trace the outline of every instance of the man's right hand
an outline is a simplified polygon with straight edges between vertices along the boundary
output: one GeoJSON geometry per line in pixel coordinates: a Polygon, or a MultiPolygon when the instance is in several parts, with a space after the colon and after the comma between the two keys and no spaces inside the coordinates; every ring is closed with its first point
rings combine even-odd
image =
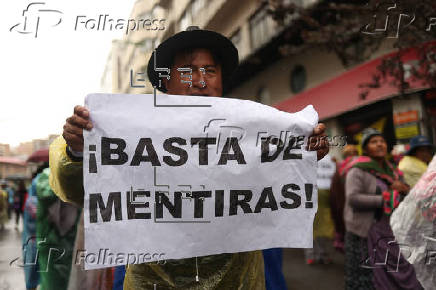
{"type": "Polygon", "coordinates": [[[85,107],[81,106],[74,106],[74,114],[70,117],[66,119],[66,123],[63,127],[63,137],[71,150],[79,152],[83,152],[84,143],[83,136],[83,129],[90,130],[93,126],[89,118],[89,111],[85,107]]]}

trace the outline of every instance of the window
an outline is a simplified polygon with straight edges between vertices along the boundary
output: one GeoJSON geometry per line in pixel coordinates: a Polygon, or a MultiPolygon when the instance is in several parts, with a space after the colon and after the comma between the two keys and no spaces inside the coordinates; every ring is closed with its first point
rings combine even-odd
{"type": "MultiPolygon", "coordinates": [[[[290,4],[294,4],[301,7],[304,4],[305,0],[284,0],[283,3],[285,6],[290,4]]],[[[313,3],[313,0],[306,1],[308,0],[305,1],[308,2],[312,1],[313,3]]]]}
{"type": "Polygon", "coordinates": [[[294,94],[301,92],[306,86],[307,77],[306,76],[306,72],[305,68],[301,65],[296,65],[291,72],[290,80],[290,84],[291,90],[294,94]]]}
{"type": "Polygon", "coordinates": [[[230,38],[231,42],[234,44],[237,49],[239,53],[239,58],[241,55],[241,32],[239,28],[236,32],[234,32],[230,38]]]}
{"type": "MultiPolygon", "coordinates": [[[[117,79],[117,89],[119,90],[121,87],[121,76],[120,78],[121,73],[117,73],[116,75],[117,79]]],[[[117,56],[117,71],[120,71],[121,69],[121,60],[119,56],[117,56]]]]}
{"type": "Polygon", "coordinates": [[[203,0],[194,0],[191,5],[192,7],[192,16],[194,17],[203,9],[205,5],[205,1],[203,0]]]}
{"type": "Polygon", "coordinates": [[[239,44],[241,39],[241,35],[240,30],[239,28],[230,38],[230,39],[235,46],[239,44]]]}
{"type": "Polygon", "coordinates": [[[195,18],[201,11],[205,6],[205,0],[194,0],[189,4],[188,4],[184,13],[180,20],[180,24],[179,27],[181,31],[186,30],[187,27],[193,25],[194,21],[195,23],[195,18]]]}
{"type": "Polygon", "coordinates": [[[272,35],[272,29],[269,22],[270,17],[267,12],[264,6],[254,15],[250,21],[250,30],[252,50],[258,48],[268,41],[272,35]]]}
{"type": "Polygon", "coordinates": [[[150,52],[154,49],[153,44],[154,46],[154,40],[152,39],[144,39],[140,47],[140,52],[145,53],[150,52]]]}
{"type": "Polygon", "coordinates": [[[258,102],[266,105],[270,105],[271,104],[271,100],[269,92],[267,88],[262,86],[263,87],[260,87],[256,95],[256,101],[258,102]]]}
{"type": "Polygon", "coordinates": [[[148,12],[144,12],[139,15],[137,19],[151,20],[153,17],[151,13],[149,12],[151,11],[146,11],[148,12]]]}
{"type": "Polygon", "coordinates": [[[180,20],[180,27],[179,27],[181,31],[187,30],[186,29],[187,27],[191,25],[192,21],[191,17],[191,13],[189,7],[187,8],[180,20]]]}

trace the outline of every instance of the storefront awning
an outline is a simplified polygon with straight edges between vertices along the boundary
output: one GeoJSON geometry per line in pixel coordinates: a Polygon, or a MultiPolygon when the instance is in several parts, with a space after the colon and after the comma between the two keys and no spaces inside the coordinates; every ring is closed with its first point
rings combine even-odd
{"type": "MultiPolygon", "coordinates": [[[[320,120],[336,116],[344,112],[352,110],[377,101],[398,95],[398,87],[389,84],[389,81],[381,81],[380,88],[370,89],[369,93],[364,99],[360,96],[364,89],[359,87],[360,85],[371,82],[373,74],[377,72],[377,68],[381,63],[382,59],[389,56],[393,56],[396,52],[394,52],[373,60],[369,61],[346,72],[316,87],[309,89],[286,100],[274,105],[277,109],[289,112],[297,112],[311,103],[318,112],[320,120]]],[[[404,64],[414,64],[418,59],[417,50],[412,48],[406,51],[402,57],[404,64]]],[[[410,85],[409,91],[414,91],[424,88],[428,88],[422,82],[406,78],[410,85]]]]}
{"type": "Polygon", "coordinates": [[[0,156],[0,164],[2,163],[14,165],[21,166],[26,166],[26,162],[23,161],[17,158],[12,157],[0,156]]]}

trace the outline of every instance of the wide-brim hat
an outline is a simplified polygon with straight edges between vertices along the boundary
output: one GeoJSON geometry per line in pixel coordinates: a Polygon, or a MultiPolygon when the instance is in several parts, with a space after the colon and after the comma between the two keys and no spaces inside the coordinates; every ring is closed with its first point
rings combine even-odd
{"type": "Polygon", "coordinates": [[[184,31],[178,33],[170,37],[159,45],[152,54],[149,60],[147,70],[148,77],[152,85],[162,92],[166,92],[166,90],[163,86],[159,87],[159,80],[163,78],[163,76],[168,75],[166,71],[154,69],[157,68],[165,68],[169,69],[177,52],[191,48],[203,48],[210,49],[221,61],[223,86],[225,88],[231,76],[236,69],[239,61],[238,51],[231,41],[223,35],[213,31],[199,29],[197,26],[190,26],[184,31]],[[156,53],[156,65],[154,61],[156,53]],[[160,72],[161,77],[158,76],[160,72]]]}
{"type": "Polygon", "coordinates": [[[430,147],[433,151],[434,147],[434,146],[427,137],[420,135],[413,137],[410,141],[410,148],[405,153],[405,155],[412,155],[415,149],[419,147],[430,147]]]}

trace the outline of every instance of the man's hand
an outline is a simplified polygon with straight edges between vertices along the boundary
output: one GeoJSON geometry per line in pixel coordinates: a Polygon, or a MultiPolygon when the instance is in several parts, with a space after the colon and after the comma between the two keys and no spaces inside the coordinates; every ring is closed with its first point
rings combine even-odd
{"type": "Polygon", "coordinates": [[[409,192],[410,188],[408,185],[398,180],[395,180],[390,187],[391,189],[396,190],[401,194],[405,195],[409,192]]]}
{"type": "Polygon", "coordinates": [[[325,133],[326,127],[323,123],[320,123],[314,128],[313,133],[309,138],[308,147],[307,145],[307,150],[312,151],[317,151],[317,159],[318,161],[328,154],[329,150],[329,143],[327,137],[325,133]]]}
{"type": "Polygon", "coordinates": [[[83,129],[90,130],[93,126],[89,118],[89,111],[85,107],[81,106],[74,106],[74,114],[70,117],[66,119],[66,123],[63,127],[63,137],[70,148],[74,151],[83,152],[84,143],[83,136],[83,129]]]}

